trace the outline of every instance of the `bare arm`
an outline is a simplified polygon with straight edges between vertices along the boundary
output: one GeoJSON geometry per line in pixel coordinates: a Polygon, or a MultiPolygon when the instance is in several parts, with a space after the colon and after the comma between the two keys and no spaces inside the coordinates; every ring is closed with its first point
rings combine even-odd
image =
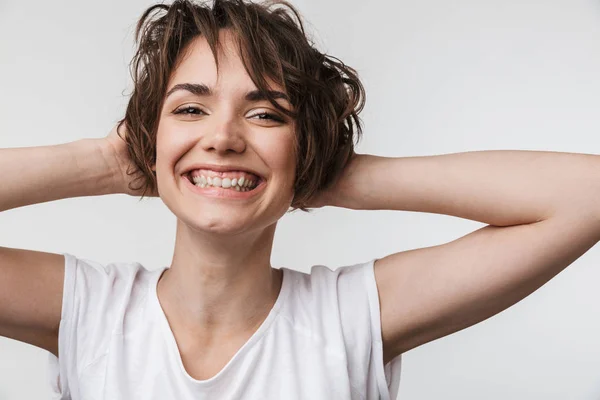
{"type": "Polygon", "coordinates": [[[446,244],[394,253],[375,261],[374,268],[381,306],[381,318],[384,362],[415,347],[476,324],[513,305],[539,288],[572,263],[600,240],[600,155],[529,151],[479,151],[432,156],[392,158],[362,155],[353,159],[339,181],[326,196],[327,204],[355,209],[386,209],[428,212],[455,216],[490,224],[446,244]]]}
{"type": "Polygon", "coordinates": [[[33,147],[0,149],[0,168],[2,172],[0,180],[0,212],[14,208],[66,198],[109,194],[121,192],[119,183],[120,173],[112,161],[109,153],[105,149],[105,139],[82,139],[73,142],[55,145],[33,147]]]}
{"type": "Polygon", "coordinates": [[[488,150],[413,157],[383,157],[366,154],[360,154],[355,157],[329,196],[328,205],[364,210],[400,210],[444,214],[472,220],[496,226],[510,226],[540,221],[556,214],[576,210],[595,213],[600,207],[596,194],[600,192],[600,155],[543,151],[503,150],[488,150]]]}
{"type": "MultiPolygon", "coordinates": [[[[117,153],[106,139],[82,139],[69,143],[36,147],[0,149],[0,211],[64,198],[119,193],[123,193],[124,181],[117,153]]],[[[21,249],[0,247],[0,336],[30,344],[46,350],[58,357],[58,333],[61,319],[64,273],[64,257],[59,254],[21,249]]]]}

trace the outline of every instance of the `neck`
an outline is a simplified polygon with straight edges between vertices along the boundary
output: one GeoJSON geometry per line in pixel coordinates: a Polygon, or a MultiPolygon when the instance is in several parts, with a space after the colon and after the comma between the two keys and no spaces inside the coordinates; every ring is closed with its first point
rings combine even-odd
{"type": "Polygon", "coordinates": [[[274,304],[281,288],[282,271],[273,269],[270,264],[271,253],[276,223],[260,231],[245,232],[241,234],[221,236],[193,230],[178,220],[175,248],[171,266],[163,273],[157,288],[161,302],[165,307],[165,313],[169,310],[171,322],[177,323],[186,331],[193,332],[196,337],[205,337],[207,341],[212,338],[255,330],[266,317],[274,304]]]}

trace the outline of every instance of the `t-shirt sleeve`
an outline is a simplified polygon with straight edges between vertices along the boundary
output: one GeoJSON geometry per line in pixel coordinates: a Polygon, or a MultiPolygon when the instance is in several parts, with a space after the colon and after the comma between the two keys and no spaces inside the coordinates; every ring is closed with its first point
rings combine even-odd
{"type": "Polygon", "coordinates": [[[78,375],[90,363],[106,352],[110,338],[106,333],[111,331],[115,325],[114,314],[108,307],[114,308],[114,294],[117,289],[116,283],[118,279],[119,269],[113,264],[105,265],[86,259],[81,259],[67,253],[62,253],[65,259],[65,270],[61,316],[58,337],[58,358],[53,354],[49,352],[49,377],[53,399],[65,399],[78,398],[79,389],[78,384],[78,375]]]}
{"type": "Polygon", "coordinates": [[[348,372],[353,385],[368,400],[374,399],[395,400],[398,394],[401,369],[401,354],[383,366],[383,348],[381,328],[379,295],[374,273],[374,265],[375,259],[367,262],[341,267],[332,272],[327,267],[319,266],[313,273],[327,275],[329,279],[324,280],[335,286],[336,299],[343,340],[348,363],[348,372]]]}

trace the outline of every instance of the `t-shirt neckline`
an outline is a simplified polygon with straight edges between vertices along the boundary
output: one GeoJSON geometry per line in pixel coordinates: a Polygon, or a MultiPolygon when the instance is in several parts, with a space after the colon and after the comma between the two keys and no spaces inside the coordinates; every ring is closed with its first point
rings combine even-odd
{"type": "Polygon", "coordinates": [[[166,266],[157,270],[154,277],[151,281],[151,295],[150,297],[157,315],[160,325],[169,349],[169,356],[174,359],[180,370],[187,380],[191,382],[196,386],[207,386],[212,385],[221,380],[238,360],[240,358],[253,347],[256,342],[262,338],[279,314],[281,308],[288,294],[291,276],[289,276],[291,271],[284,267],[280,268],[283,272],[281,289],[275,302],[264,321],[254,333],[242,346],[219,372],[211,378],[203,380],[198,380],[189,375],[185,368],[173,333],[157,295],[157,285],[162,274],[170,267],[166,266]]]}

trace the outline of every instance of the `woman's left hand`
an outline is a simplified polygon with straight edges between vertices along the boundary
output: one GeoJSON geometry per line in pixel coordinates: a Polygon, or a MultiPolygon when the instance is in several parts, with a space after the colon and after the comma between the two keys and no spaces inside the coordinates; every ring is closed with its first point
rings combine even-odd
{"type": "Polygon", "coordinates": [[[326,206],[331,206],[349,208],[355,208],[356,206],[353,201],[353,190],[359,187],[358,182],[353,182],[356,180],[355,171],[359,164],[361,159],[364,155],[354,153],[344,168],[337,180],[328,188],[316,194],[316,195],[310,202],[307,208],[320,208],[326,206]]]}

